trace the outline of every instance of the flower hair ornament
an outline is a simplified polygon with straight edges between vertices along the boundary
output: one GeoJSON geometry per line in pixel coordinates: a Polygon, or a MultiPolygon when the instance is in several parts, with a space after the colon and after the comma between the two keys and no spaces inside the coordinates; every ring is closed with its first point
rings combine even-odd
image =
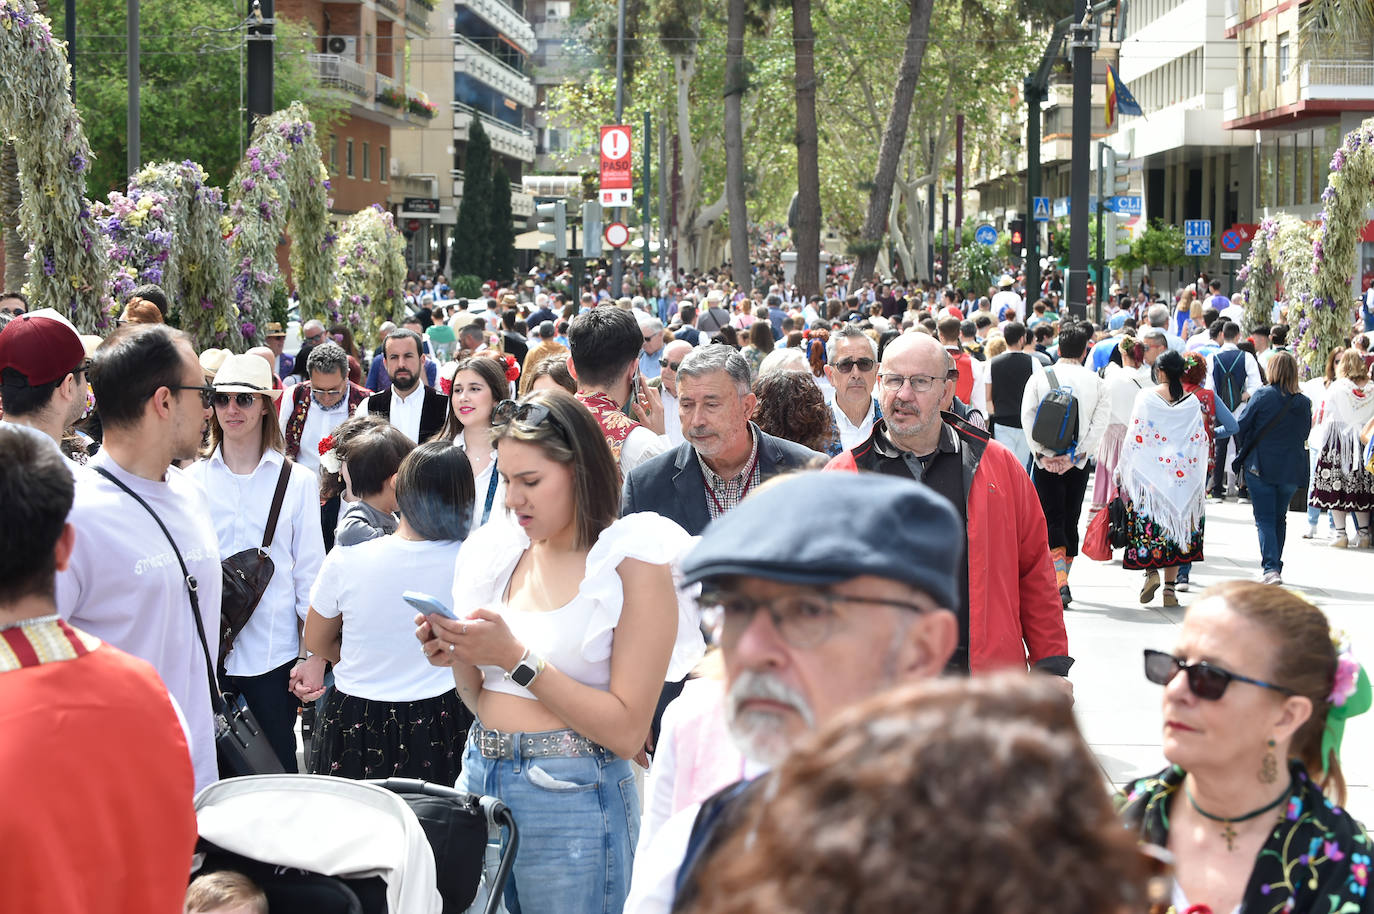
{"type": "Polygon", "coordinates": [[[318,450],[321,466],[329,473],[336,474],[341,471],[342,461],[337,452],[337,442],[333,436],[329,435],[321,439],[318,446],[318,450]]]}
{"type": "Polygon", "coordinates": [[[505,354],[501,356],[505,370],[505,377],[508,382],[518,382],[521,372],[520,368],[514,355],[505,354]]]}
{"type": "Polygon", "coordinates": [[[1321,749],[1324,775],[1329,767],[1329,760],[1334,757],[1338,759],[1346,721],[1369,710],[1374,702],[1374,695],[1368,675],[1353,653],[1348,637],[1342,632],[1335,632],[1332,639],[1337,651],[1337,666],[1331,691],[1326,699],[1330,703],[1321,749]]]}

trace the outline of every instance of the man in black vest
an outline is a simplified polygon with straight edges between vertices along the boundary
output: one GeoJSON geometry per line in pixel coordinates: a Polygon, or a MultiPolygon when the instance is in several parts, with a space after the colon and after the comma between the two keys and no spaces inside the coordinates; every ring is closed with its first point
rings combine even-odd
{"type": "Polygon", "coordinates": [[[388,334],[383,344],[386,371],[391,379],[390,387],[371,396],[360,404],[355,415],[379,414],[417,443],[424,443],[439,433],[445,421],[448,402],[445,396],[420,382],[426,359],[422,348],[423,342],[418,334],[408,329],[397,329],[388,334]]]}

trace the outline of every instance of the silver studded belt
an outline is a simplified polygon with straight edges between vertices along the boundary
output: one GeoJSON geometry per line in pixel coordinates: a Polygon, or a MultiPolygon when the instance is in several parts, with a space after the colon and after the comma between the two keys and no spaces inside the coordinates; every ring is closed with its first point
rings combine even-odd
{"type": "Polygon", "coordinates": [[[521,758],[594,756],[606,752],[600,745],[570,729],[514,734],[474,727],[474,734],[481,756],[490,759],[514,759],[518,739],[521,758]]]}

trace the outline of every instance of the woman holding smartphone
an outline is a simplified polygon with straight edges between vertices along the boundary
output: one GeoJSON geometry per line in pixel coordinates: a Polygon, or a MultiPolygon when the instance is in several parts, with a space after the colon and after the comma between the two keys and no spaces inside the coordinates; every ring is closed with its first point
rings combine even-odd
{"type": "Polygon", "coordinates": [[[504,901],[511,914],[620,912],[627,896],[640,813],[630,759],[641,755],[663,682],[684,676],[704,649],[692,605],[680,609],[669,565],[691,544],[688,535],[675,523],[652,513],[619,518],[620,494],[616,462],[595,419],[574,397],[556,389],[497,404],[493,431],[512,524],[490,524],[475,532],[460,552],[453,590],[454,622],[439,615],[416,616],[416,634],[432,664],[449,666],[463,702],[476,713],[457,789],[500,798],[520,824],[520,851],[504,901]]]}
{"type": "MultiPolygon", "coordinates": [[[[411,590],[442,596],[452,590],[456,555],[468,531],[473,502],[472,472],[466,456],[450,442],[436,440],[417,447],[402,462],[396,477],[395,495],[400,517],[395,533],[330,552],[311,592],[304,642],[311,652],[334,663],[335,688],[325,696],[308,766],[313,773],[352,778],[410,777],[451,785],[457,777],[466,731],[472,719],[455,694],[452,677],[415,657],[409,640],[414,612],[401,595],[411,590]]],[[[302,697],[310,701],[323,696],[322,668],[303,664],[302,697]]]]}

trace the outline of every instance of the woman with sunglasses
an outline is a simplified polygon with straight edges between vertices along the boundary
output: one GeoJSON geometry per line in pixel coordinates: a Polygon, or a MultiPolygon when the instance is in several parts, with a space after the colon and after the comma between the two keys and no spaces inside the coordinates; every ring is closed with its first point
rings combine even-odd
{"type": "Polygon", "coordinates": [[[504,899],[510,914],[621,912],[627,895],[640,813],[631,758],[640,758],[663,683],[684,677],[704,649],[692,606],[679,607],[669,566],[691,542],[681,527],[655,514],[639,513],[619,519],[620,491],[617,464],[593,415],[570,395],[554,389],[498,404],[493,435],[506,488],[505,505],[515,523],[489,524],[475,532],[462,547],[453,583],[453,621],[436,614],[416,617],[416,634],[432,664],[452,667],[458,693],[475,715],[457,789],[500,798],[520,824],[520,850],[504,899]]]}
{"type": "Polygon", "coordinates": [[[1257,583],[1233,581],[1209,589],[1187,611],[1174,652],[1145,651],[1147,679],[1163,686],[1163,752],[1171,767],[1131,785],[1120,800],[1123,817],[1144,843],[1167,847],[1175,859],[1175,911],[1312,914],[1365,911],[1365,893],[1371,874],[1371,844],[1360,824],[1344,811],[1345,783],[1338,753],[1346,719],[1370,708],[1369,680],[1345,644],[1337,644],[1323,612],[1294,592],[1257,583]]]}
{"type": "Polygon", "coordinates": [[[473,472],[476,497],[472,527],[476,529],[488,522],[494,512],[500,513],[505,491],[497,467],[496,452],[492,442],[492,416],[495,405],[502,400],[509,387],[503,363],[485,356],[467,357],[457,363],[452,379],[449,397],[449,413],[438,438],[454,442],[467,456],[473,472]]]}
{"type": "MultiPolygon", "coordinates": [[[[225,659],[225,688],[242,695],[263,729],[286,772],[297,772],[295,728],[299,703],[289,690],[292,669],[305,653],[299,632],[309,606],[309,592],[325,556],[316,479],[310,471],[286,459],[283,437],[276,418],[275,402],[282,392],[272,389],[272,367],[258,355],[230,355],[216,372],[206,457],[188,469],[204,489],[217,535],[221,559],[262,547],[275,494],[283,475],[287,483],[267,554],[274,565],[271,579],[225,659]]],[[[206,632],[212,646],[217,632],[206,632]]]]}

